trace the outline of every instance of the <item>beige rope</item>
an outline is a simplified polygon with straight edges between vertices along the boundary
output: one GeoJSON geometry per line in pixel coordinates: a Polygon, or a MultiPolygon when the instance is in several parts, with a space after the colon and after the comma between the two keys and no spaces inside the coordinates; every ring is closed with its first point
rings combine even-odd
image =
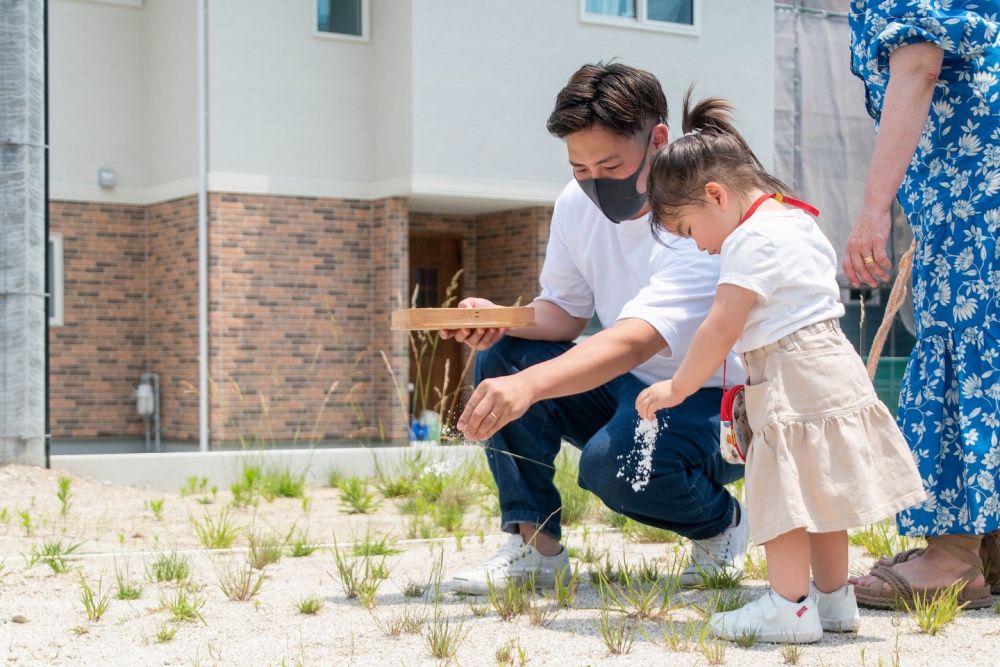
{"type": "Polygon", "coordinates": [[[906,297],[906,292],[912,273],[913,256],[915,248],[915,241],[913,241],[908,249],[900,259],[897,277],[894,282],[882,320],[873,340],[867,364],[867,370],[870,378],[874,379],[877,367],[885,342],[894,319],[906,297]]]}

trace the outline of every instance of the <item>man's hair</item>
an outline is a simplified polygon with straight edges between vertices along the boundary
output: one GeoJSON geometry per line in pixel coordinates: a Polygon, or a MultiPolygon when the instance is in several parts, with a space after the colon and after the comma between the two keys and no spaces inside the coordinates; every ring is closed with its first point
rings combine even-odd
{"type": "Polygon", "coordinates": [[[547,122],[548,132],[562,139],[570,134],[597,126],[622,136],[631,137],[649,125],[651,120],[667,123],[667,102],[659,81],[649,72],[617,63],[586,64],[572,75],[567,84],[557,95],[554,109],[547,122]]]}

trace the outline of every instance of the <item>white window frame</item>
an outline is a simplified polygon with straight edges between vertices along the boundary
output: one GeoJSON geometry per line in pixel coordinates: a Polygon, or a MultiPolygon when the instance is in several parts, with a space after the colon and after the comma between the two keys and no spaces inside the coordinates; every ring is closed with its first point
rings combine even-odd
{"type": "MultiPolygon", "coordinates": [[[[346,41],[358,43],[366,43],[370,42],[370,17],[369,4],[370,0],[361,0],[361,11],[362,35],[359,36],[340,33],[320,31],[317,25],[316,11],[312,12],[313,36],[320,39],[327,39],[339,41],[346,41]]],[[[313,9],[315,10],[318,0],[314,0],[313,5],[313,9]]]]}
{"type": "Polygon", "coordinates": [[[702,21],[702,0],[693,0],[693,25],[648,19],[648,5],[647,0],[636,0],[636,8],[637,18],[611,16],[602,14],[591,13],[586,11],[586,0],[579,0],[580,21],[584,23],[627,28],[692,36],[700,36],[702,21]]]}
{"type": "MultiPolygon", "coordinates": [[[[48,242],[51,246],[53,281],[49,286],[50,292],[50,299],[53,306],[53,314],[49,319],[49,327],[59,327],[64,325],[64,299],[63,278],[64,274],[63,253],[63,237],[61,233],[51,233],[48,242]]],[[[47,254],[49,250],[47,246],[47,254]]]]}
{"type": "Polygon", "coordinates": [[[93,3],[115,5],[139,9],[143,7],[144,0],[76,0],[80,2],[89,2],[93,3]]]}

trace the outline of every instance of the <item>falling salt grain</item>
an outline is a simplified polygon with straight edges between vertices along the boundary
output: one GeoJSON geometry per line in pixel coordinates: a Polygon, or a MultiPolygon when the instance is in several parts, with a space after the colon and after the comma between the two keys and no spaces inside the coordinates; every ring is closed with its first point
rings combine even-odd
{"type": "Polygon", "coordinates": [[[658,435],[659,425],[655,418],[651,420],[640,419],[636,427],[634,437],[637,447],[625,455],[619,455],[618,460],[625,459],[625,467],[631,467],[634,471],[634,475],[629,476],[624,468],[620,468],[616,476],[618,478],[625,478],[630,484],[635,492],[641,491],[649,484],[652,467],[652,457],[658,435]]]}

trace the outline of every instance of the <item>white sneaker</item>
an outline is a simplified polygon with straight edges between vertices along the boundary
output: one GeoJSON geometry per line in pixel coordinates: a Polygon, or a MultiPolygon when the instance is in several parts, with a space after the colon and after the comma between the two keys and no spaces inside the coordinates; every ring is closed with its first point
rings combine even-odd
{"type": "Polygon", "coordinates": [[[534,576],[536,587],[554,588],[557,573],[566,581],[570,575],[569,556],[565,547],[557,556],[545,557],[531,545],[524,545],[521,535],[512,535],[507,543],[491,559],[477,567],[457,574],[445,585],[455,593],[482,595],[488,593],[490,580],[496,590],[504,590],[510,581],[520,582],[534,576]]]}
{"type": "Polygon", "coordinates": [[[810,596],[816,599],[820,621],[824,631],[835,632],[856,632],[860,624],[860,617],[853,585],[848,584],[830,593],[823,593],[816,588],[814,582],[810,581],[810,596]]]}
{"type": "Polygon", "coordinates": [[[733,611],[713,614],[709,622],[710,628],[715,636],[728,640],[734,640],[747,636],[756,636],[757,641],[776,643],[811,643],[821,640],[823,633],[816,602],[813,598],[808,597],[802,602],[790,602],[769,589],[763,596],[739,609],[733,611]]]}
{"type": "Polygon", "coordinates": [[[681,586],[700,586],[703,582],[703,574],[713,574],[726,571],[736,576],[742,576],[749,537],[749,526],[748,515],[739,501],[735,501],[740,512],[740,522],[735,526],[731,526],[715,537],[699,540],[692,540],[692,552],[690,561],[679,577],[681,586]]]}

